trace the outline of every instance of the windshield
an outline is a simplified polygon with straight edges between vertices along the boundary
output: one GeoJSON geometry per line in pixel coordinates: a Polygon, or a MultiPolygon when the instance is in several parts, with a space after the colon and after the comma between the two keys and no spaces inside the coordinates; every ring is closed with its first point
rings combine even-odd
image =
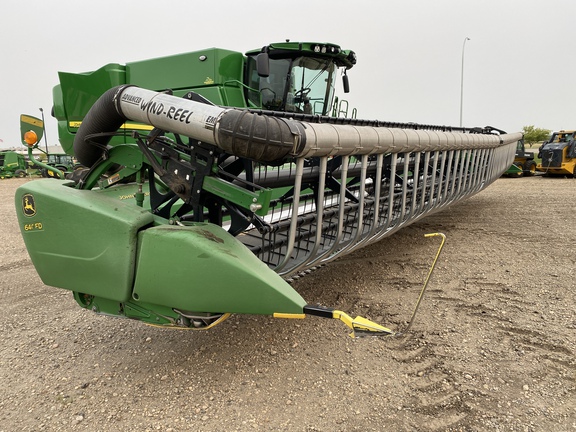
{"type": "Polygon", "coordinates": [[[260,92],[248,91],[248,98],[251,106],[260,106],[260,99],[262,108],[270,110],[326,115],[330,111],[334,90],[334,78],[336,67],[331,60],[307,57],[299,57],[294,59],[270,59],[270,73],[268,77],[259,77],[255,69],[255,62],[252,58],[249,65],[249,87],[260,92]]]}
{"type": "Polygon", "coordinates": [[[548,142],[570,142],[573,138],[574,133],[572,132],[563,132],[559,133],[554,133],[550,141],[548,142]]]}
{"type": "Polygon", "coordinates": [[[66,164],[71,162],[72,158],[70,156],[63,154],[49,154],[48,157],[48,163],[66,164]]]}

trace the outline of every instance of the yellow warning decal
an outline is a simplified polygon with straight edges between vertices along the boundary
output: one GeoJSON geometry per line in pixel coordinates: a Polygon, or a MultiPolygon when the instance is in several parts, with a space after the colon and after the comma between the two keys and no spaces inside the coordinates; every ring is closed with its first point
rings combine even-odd
{"type": "Polygon", "coordinates": [[[116,182],[120,180],[120,174],[116,173],[108,178],[107,181],[108,185],[111,185],[116,182]]]}
{"type": "MultiPolygon", "coordinates": [[[[150,125],[145,124],[129,123],[125,123],[118,129],[139,130],[150,130],[154,129],[154,127],[150,125]]],[[[79,128],[82,123],[82,121],[69,121],[69,127],[72,128],[79,128]]]]}
{"type": "Polygon", "coordinates": [[[22,122],[35,126],[42,128],[43,126],[43,121],[34,117],[28,116],[23,114],[20,118],[21,122],[22,122]]]}
{"type": "Polygon", "coordinates": [[[303,319],[305,318],[305,314],[285,313],[274,313],[273,316],[274,318],[291,319],[303,319]]]}

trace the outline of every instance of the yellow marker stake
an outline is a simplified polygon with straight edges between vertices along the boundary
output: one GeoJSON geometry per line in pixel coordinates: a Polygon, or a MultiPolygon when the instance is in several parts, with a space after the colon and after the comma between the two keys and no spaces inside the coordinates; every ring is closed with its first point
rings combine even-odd
{"type": "MultiPolygon", "coordinates": [[[[320,317],[337,319],[341,321],[354,331],[349,335],[354,338],[358,332],[367,335],[386,336],[400,336],[401,332],[395,332],[388,328],[380,325],[360,316],[354,318],[342,311],[331,308],[318,305],[306,305],[303,309],[304,314],[275,313],[273,317],[280,318],[302,318],[306,315],[311,315],[320,317]]],[[[445,235],[441,233],[432,233],[424,235],[427,237],[441,236],[442,240],[427,276],[415,307],[410,321],[404,333],[410,329],[421,301],[446,239],[445,235]]]]}
{"type": "Polygon", "coordinates": [[[403,333],[406,333],[411,327],[427,286],[441,252],[445,242],[446,236],[442,233],[431,233],[429,234],[425,234],[425,237],[431,237],[438,236],[442,237],[442,239],[438,250],[428,273],[421,291],[416,304],[411,318],[408,325],[403,333]]]}

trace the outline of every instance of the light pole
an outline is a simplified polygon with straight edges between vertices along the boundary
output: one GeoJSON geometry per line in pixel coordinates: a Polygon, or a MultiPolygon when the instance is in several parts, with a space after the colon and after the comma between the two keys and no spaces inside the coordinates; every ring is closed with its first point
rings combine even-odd
{"type": "Polygon", "coordinates": [[[462,53],[462,58],[461,79],[461,87],[460,108],[460,127],[462,127],[462,121],[463,101],[463,89],[464,69],[464,56],[466,41],[471,40],[467,36],[464,40],[463,44],[462,53]]]}
{"type": "Polygon", "coordinates": [[[45,124],[44,119],[44,113],[42,108],[39,108],[41,114],[43,126],[43,132],[45,143],[46,150],[46,154],[48,154],[48,145],[47,141],[45,124]]]}

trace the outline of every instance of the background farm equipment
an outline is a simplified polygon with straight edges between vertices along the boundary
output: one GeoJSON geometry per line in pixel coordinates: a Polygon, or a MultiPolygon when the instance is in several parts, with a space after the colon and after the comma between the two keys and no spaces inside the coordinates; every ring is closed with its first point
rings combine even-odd
{"type": "Polygon", "coordinates": [[[20,117],[20,127],[22,143],[28,147],[28,156],[31,165],[37,166],[36,172],[43,177],[50,178],[65,178],[66,174],[73,172],[78,165],[73,156],[65,153],[50,153],[46,143],[46,151],[41,150],[38,146],[44,134],[44,121],[30,115],[22,114],[20,117]],[[46,160],[44,162],[33,156],[32,149],[37,149],[44,155],[40,155],[46,160]]]}
{"type": "Polygon", "coordinates": [[[539,150],[539,156],[541,159],[541,163],[537,165],[537,170],[545,173],[545,175],[561,175],[576,178],[576,132],[572,130],[562,130],[554,132],[548,141],[542,144],[539,150]]]}
{"type": "Polygon", "coordinates": [[[357,62],[354,53],[331,44],[285,42],[245,54],[215,49],[121,65],[111,64],[89,74],[60,74],[60,85],[54,88],[54,112],[59,124],[60,142],[67,153],[73,154],[85,168],[74,172],[72,180],[31,182],[19,188],[15,197],[23,236],[33,263],[45,284],[73,291],[79,306],[101,313],[128,317],[156,325],[198,329],[212,328],[232,313],[267,314],[283,318],[303,318],[306,314],[340,319],[355,330],[391,335],[392,331],[362,318],[352,319],[343,312],[306,302],[287,282],[353,251],[382,239],[401,228],[485,188],[510,166],[521,134],[503,134],[492,128],[470,128],[390,123],[339,117],[335,94],[337,72],[342,68],[344,89],[349,90],[346,72],[357,62]]]}
{"type": "Polygon", "coordinates": [[[28,174],[27,170],[28,168],[28,163],[23,155],[13,151],[4,151],[0,153],[0,179],[15,177],[26,177],[28,174]]]}
{"type": "MultiPolygon", "coordinates": [[[[80,165],[75,162],[74,157],[64,153],[49,153],[45,156],[47,156],[46,165],[55,168],[64,174],[73,172],[75,168],[80,165]]],[[[51,169],[47,167],[43,167],[41,171],[42,177],[58,177],[55,170],[51,169]]]]}
{"type": "Polygon", "coordinates": [[[517,147],[513,163],[509,168],[504,174],[504,175],[512,177],[515,176],[530,176],[535,175],[536,171],[537,164],[535,160],[534,153],[526,150],[523,138],[517,142],[517,147]]]}

